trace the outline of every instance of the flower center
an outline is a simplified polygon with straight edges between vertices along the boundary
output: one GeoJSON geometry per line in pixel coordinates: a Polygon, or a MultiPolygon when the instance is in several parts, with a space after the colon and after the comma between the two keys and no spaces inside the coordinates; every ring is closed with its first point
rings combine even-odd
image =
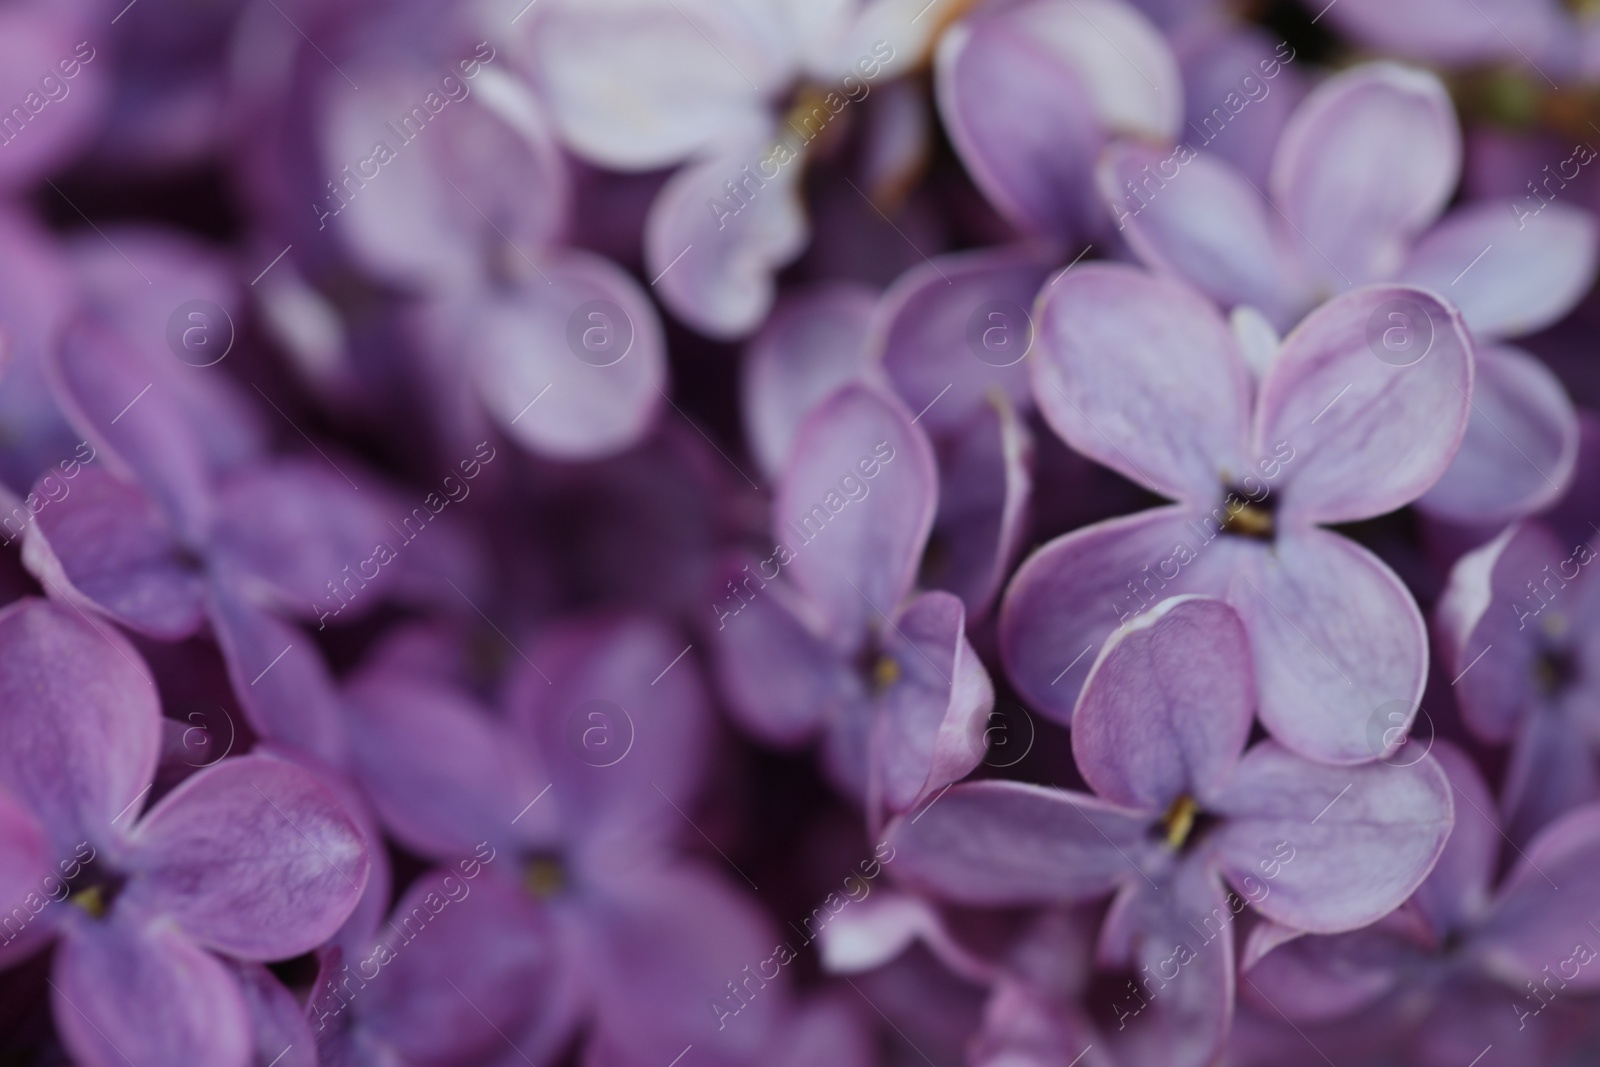
{"type": "Polygon", "coordinates": [[[1577,679],[1579,671],[1577,660],[1569,649],[1562,648],[1548,648],[1539,655],[1534,664],[1534,681],[1540,692],[1548,696],[1560,694],[1570,688],[1577,679]]]}
{"type": "Polygon", "coordinates": [[[538,855],[528,860],[524,868],[522,881],[524,889],[536,899],[547,900],[559,894],[566,888],[568,881],[565,866],[559,857],[551,855],[538,855]]]}
{"type": "Polygon", "coordinates": [[[67,898],[68,903],[81,908],[93,919],[99,920],[104,918],[126,882],[126,878],[86,866],[81,874],[70,882],[67,898]]]}
{"type": "Polygon", "coordinates": [[[1166,844],[1175,851],[1181,850],[1188,840],[1201,813],[1198,803],[1191,797],[1184,795],[1176,799],[1162,818],[1161,826],[1166,844]]]}
{"type": "Polygon", "coordinates": [[[1240,488],[1230,488],[1225,496],[1221,509],[1225,514],[1221,527],[1222,531],[1237,536],[1266,541],[1271,541],[1275,534],[1275,500],[1270,494],[1262,497],[1259,501],[1253,500],[1240,488]]]}

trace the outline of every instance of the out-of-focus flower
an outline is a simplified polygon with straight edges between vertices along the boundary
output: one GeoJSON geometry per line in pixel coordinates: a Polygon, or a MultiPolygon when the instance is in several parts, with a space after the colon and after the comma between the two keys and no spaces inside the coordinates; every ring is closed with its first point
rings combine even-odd
{"type": "Polygon", "coordinates": [[[1032,554],[1012,581],[1001,609],[1001,645],[1012,679],[1037,709],[1066,724],[1085,672],[1084,662],[1117,625],[1176,592],[1223,596],[1241,612],[1251,637],[1263,724],[1284,746],[1312,758],[1353,764],[1381,757],[1390,746],[1371,737],[1368,719],[1393,701],[1414,716],[1427,671],[1424,621],[1411,595],[1388,567],[1354,542],[1319,527],[1377,516],[1417,498],[1449,465],[1465,427],[1472,384],[1472,345],[1456,311],[1422,289],[1372,286],[1335,299],[1306,318],[1280,345],[1259,316],[1235,315],[1233,329],[1207,301],[1178,282],[1121,266],[1079,265],[1044,290],[1039,304],[1040,348],[1032,364],[1035,401],[1051,426],[1075,449],[1178,504],[1103,522],[1056,539],[1032,554]],[[1402,366],[1381,343],[1387,308],[1402,308],[1415,330],[1402,366]]]}

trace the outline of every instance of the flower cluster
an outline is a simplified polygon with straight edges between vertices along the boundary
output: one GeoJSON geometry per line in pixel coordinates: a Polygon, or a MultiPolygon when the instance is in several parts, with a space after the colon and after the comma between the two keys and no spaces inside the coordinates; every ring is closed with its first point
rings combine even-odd
{"type": "Polygon", "coordinates": [[[1549,0],[267,0],[0,0],[0,1063],[20,1067],[1285,1067],[1575,1067],[1600,1057],[1600,452],[1600,301],[1600,10],[1549,0]]]}

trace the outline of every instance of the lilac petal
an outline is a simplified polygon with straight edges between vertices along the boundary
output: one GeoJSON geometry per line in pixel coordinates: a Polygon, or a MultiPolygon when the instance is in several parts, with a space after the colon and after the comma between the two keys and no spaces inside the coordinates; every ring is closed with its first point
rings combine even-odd
{"type": "Polygon", "coordinates": [[[433,71],[419,61],[398,62],[386,51],[381,62],[355,68],[352,76],[363,88],[354,94],[342,80],[329,85],[323,105],[322,154],[331,172],[345,161],[355,161],[333,180],[351,199],[320,191],[314,209],[321,230],[331,212],[339,235],[361,262],[380,276],[415,286],[463,286],[484,270],[485,249],[540,248],[552,243],[566,217],[568,198],[565,164],[539,107],[520,81],[493,67],[483,67],[471,81],[458,81],[468,96],[449,99],[447,117],[419,132],[404,122],[418,102],[416,88],[433,80],[433,71]]]}
{"type": "Polygon", "coordinates": [[[1106,1029],[1122,1063],[1157,1063],[1201,1067],[1214,1063],[1228,1032],[1235,995],[1234,936],[1232,924],[1244,903],[1224,893],[1221,880],[1209,863],[1182,863],[1174,871],[1171,879],[1157,888],[1142,879],[1130,883],[1114,904],[1102,930],[1100,954],[1136,973],[1141,996],[1128,989],[1118,990],[1111,1010],[1122,1026],[1106,1029]]]}
{"type": "Polygon", "coordinates": [[[796,555],[789,568],[792,579],[820,608],[841,648],[856,645],[867,630],[896,609],[911,587],[936,509],[937,475],[931,447],[900,403],[880,391],[854,383],[838,391],[814,411],[801,428],[774,502],[774,535],[796,555]]]}
{"type": "Polygon", "coordinates": [[[1291,325],[1310,295],[1275,215],[1261,193],[1228,164],[1203,153],[1182,163],[1182,171],[1172,153],[1130,141],[1111,145],[1101,159],[1097,173],[1099,187],[1123,233],[1142,262],[1188,282],[1225,309],[1245,305],[1259,309],[1282,328],[1291,325]]]}
{"type": "Polygon", "coordinates": [[[363,743],[351,747],[354,771],[387,829],[406,846],[422,855],[446,858],[468,852],[487,837],[504,843],[513,832],[510,821],[545,786],[509,732],[452,687],[432,679],[391,669],[367,673],[345,690],[350,726],[363,743]]]}
{"type": "Polygon", "coordinates": [[[1226,596],[1233,573],[1254,550],[1241,539],[1221,536],[1203,524],[1205,516],[1182,506],[1155,509],[1085,527],[1046,544],[1025,561],[1007,589],[999,617],[1001,651],[1010,678],[1030,705],[1061,724],[1070,724],[1077,695],[1101,645],[1115,628],[1164,598],[1184,594],[1226,596]]]}
{"type": "Polygon", "coordinates": [[[1513,520],[1549,506],[1568,489],[1577,462],[1579,434],[1576,412],[1559,379],[1538,359],[1510,346],[1486,346],[1477,349],[1471,413],[1459,453],[1439,481],[1417,501],[1418,507],[1436,516],[1461,523],[1488,524],[1513,520]]]}
{"type": "Polygon", "coordinates": [[[877,759],[883,773],[883,801],[892,812],[904,812],[976,768],[984,753],[984,728],[994,701],[993,685],[965,633],[966,616],[960,600],[945,592],[928,592],[911,600],[895,622],[894,636],[886,643],[886,650],[898,665],[899,680],[880,697],[884,723],[877,759]]]}
{"type": "Polygon", "coordinates": [[[856,1001],[846,1000],[843,994],[823,994],[810,1000],[792,1012],[774,1040],[770,1063],[774,1067],[805,1067],[824,1063],[841,1067],[871,1067],[879,1062],[873,1024],[866,1018],[867,1009],[856,1001]]]}
{"type": "Polygon", "coordinates": [[[862,897],[855,906],[843,910],[820,929],[818,949],[824,971],[831,974],[855,974],[877,969],[897,958],[918,940],[932,940],[941,937],[941,922],[935,908],[922,897],[886,889],[869,899],[862,897]]]}
{"type": "Polygon", "coordinates": [[[1016,410],[1004,397],[995,397],[950,438],[936,443],[941,481],[930,552],[922,570],[923,582],[958,594],[974,619],[983,619],[1009,573],[1026,530],[1033,487],[1034,440],[1016,410]]]}
{"type": "Polygon", "coordinates": [[[893,868],[899,880],[953,902],[986,906],[1053,903],[1094,898],[1139,875],[1139,863],[1152,848],[1147,835],[1155,817],[1085,795],[1016,782],[989,781],[956,785],[916,815],[898,819],[885,835],[894,852],[893,868]]]}
{"type": "Polygon", "coordinates": [[[1560,320],[1578,303],[1594,282],[1597,252],[1597,225],[1588,211],[1556,203],[1534,214],[1506,209],[1501,201],[1471,205],[1449,215],[1414,245],[1398,279],[1446,295],[1456,304],[1475,337],[1486,339],[1518,336],[1534,332],[1560,320]]]}
{"type": "Polygon", "coordinates": [[[1478,769],[1461,749],[1442,740],[1430,750],[1448,776],[1455,800],[1455,822],[1443,852],[1429,877],[1419,887],[1409,902],[1426,921],[1440,944],[1452,933],[1469,929],[1484,915],[1489,903],[1491,885],[1502,843],[1497,807],[1478,769]]]}
{"type": "Polygon", "coordinates": [[[1253,719],[1255,699],[1253,667],[1247,633],[1237,613],[1224,602],[1200,597],[1176,597],[1165,600],[1109,637],[1089,673],[1073,716],[1072,746],[1076,762],[1092,790],[1113,803],[1142,810],[1163,811],[1183,795],[1206,799],[1220,789],[1243,751],[1253,719]]]}
{"type": "Polygon", "coordinates": [[[1348,539],[1314,527],[1278,536],[1273,552],[1256,553],[1234,584],[1229,600],[1247,621],[1256,667],[1261,722],[1278,741],[1307,758],[1336,763],[1360,763],[1386,755],[1395,737],[1375,737],[1372,723],[1381,710],[1393,706],[1409,726],[1421,698],[1428,660],[1425,624],[1409,591],[1395,574],[1373,554],[1348,539]]]}
{"type": "Polygon", "coordinates": [[[97,608],[137,631],[162,640],[177,640],[198,631],[204,619],[203,578],[184,558],[165,517],[146,493],[98,468],[84,468],[71,483],[48,474],[36,487],[36,493],[65,492],[43,509],[25,533],[22,560],[53,595],[83,607],[97,608]]]}
{"type": "Polygon", "coordinates": [[[286,760],[251,755],[222,761],[195,774],[159,802],[129,836],[131,850],[125,862],[132,878],[121,899],[123,906],[172,917],[196,941],[242,959],[267,960],[287,958],[312,949],[334,933],[354,909],[369,872],[363,830],[330,789],[307,770],[286,760]]]}
{"type": "MultiPolygon", "coordinates": [[[[558,947],[548,913],[514,881],[479,868],[474,879],[447,868],[427,872],[405,892],[372,948],[347,964],[363,1026],[408,1057],[408,1062],[452,1062],[506,1050],[507,1035],[519,1036],[531,1016],[547,1009],[553,999],[558,947]]],[[[339,1000],[331,994],[310,1003],[315,1014],[339,1010],[339,1000]]],[[[515,1047],[532,1059],[541,1053],[518,1040],[515,1047]]]]}
{"type": "Polygon", "coordinates": [[[1121,265],[1081,265],[1045,288],[1038,303],[1039,352],[1032,362],[1034,398],[1050,426],[1075,450],[1166,497],[1208,504],[1225,486],[1223,480],[1247,469],[1252,380],[1228,324],[1207,301],[1180,283],[1121,265]]]}
{"type": "Polygon", "coordinates": [[[232,686],[253,729],[263,737],[312,754],[336,766],[342,765],[348,742],[333,678],[320,650],[301,630],[283,622],[224,583],[213,581],[210,591],[210,618],[215,637],[226,661],[232,686]]]}
{"type": "Polygon", "coordinates": [[[1268,740],[1246,752],[1225,791],[1212,805],[1226,819],[1213,842],[1223,870],[1234,887],[1272,920],[1313,933],[1333,933],[1365,926],[1398,907],[1424,880],[1441,854],[1453,823],[1452,789],[1443,771],[1430,756],[1406,767],[1372,763],[1356,767],[1341,767],[1311,762],[1268,740]]]}
{"type": "Polygon", "coordinates": [[[1092,3],[1029,3],[959,23],[943,35],[936,54],[936,90],[945,125],[973,179],[1002,213],[1023,231],[1061,239],[1084,230],[1092,197],[1091,161],[1111,130],[1165,142],[1177,129],[1181,106],[1177,94],[1157,87],[1180,85],[1176,62],[1153,26],[1130,6],[1096,0],[1092,3]]]}
{"type": "Polygon", "coordinates": [[[306,1018],[306,1010],[289,990],[263,965],[252,963],[235,966],[233,975],[250,1016],[255,1058],[253,1067],[318,1067],[316,1044],[306,1018]]]}
{"type": "Polygon", "coordinates": [[[1423,947],[1396,936],[1387,928],[1404,913],[1404,909],[1370,927],[1347,934],[1324,937],[1300,937],[1276,948],[1245,970],[1250,975],[1245,989],[1255,994],[1250,999],[1267,1008],[1277,1007],[1291,1020],[1322,1022],[1348,1017],[1400,986],[1409,970],[1425,963],[1423,947]]]}
{"type": "Polygon", "coordinates": [[[620,1062],[667,1063],[690,1043],[717,1052],[719,1062],[753,1062],[771,1025],[779,1018],[788,978],[776,957],[780,936],[754,901],[698,867],[685,865],[670,869],[630,870],[627,878],[610,885],[589,910],[596,987],[606,993],[597,1001],[596,1042],[620,1057],[620,1062]],[[750,991],[743,1002],[727,989],[729,981],[750,991]]]}
{"type": "MultiPolygon", "coordinates": [[[[737,722],[768,744],[791,747],[813,736],[830,717],[834,708],[858,689],[845,676],[840,652],[822,636],[825,629],[785,580],[759,582],[747,603],[743,594],[724,594],[720,603],[712,605],[718,619],[711,646],[720,687],[737,722]]],[[[764,573],[769,560],[728,574],[739,590],[750,574],[764,573]]]]}
{"type": "Polygon", "coordinates": [[[1410,239],[1436,218],[1455,188],[1461,168],[1460,136],[1449,94],[1434,74],[1389,63],[1368,63],[1333,76],[1309,95],[1282,131],[1270,178],[1270,193],[1302,240],[1301,261],[1332,285],[1352,286],[1394,275],[1410,239]]]}
{"type": "Polygon", "coordinates": [[[566,459],[592,459],[622,451],[643,436],[656,417],[667,381],[664,343],[656,313],[635,281],[610,262],[586,252],[570,250],[542,261],[543,280],[528,280],[507,297],[457,308],[456,332],[444,331],[438,342],[445,351],[458,350],[464,337],[477,339],[472,372],[481,399],[504,431],[533,453],[566,459]],[[551,395],[534,407],[548,388],[551,395]]]}
{"type": "Polygon", "coordinates": [[[0,611],[0,787],[8,790],[38,818],[57,853],[68,854],[84,839],[98,846],[107,844],[116,819],[123,816],[146,793],[156,769],[160,740],[160,706],[151,676],[134,648],[108,624],[96,625],[67,605],[25,598],[0,611]]]}
{"type": "MultiPolygon", "coordinates": [[[[38,918],[44,911],[65,898],[67,886],[54,867],[54,849],[37,820],[20,802],[0,790],[0,899],[9,910],[0,914],[0,965],[8,965],[35,949],[55,926],[51,917],[38,918]]],[[[70,872],[72,866],[63,866],[61,871],[70,872]]]]}
{"type": "Polygon", "coordinates": [[[1032,401],[1025,358],[1036,342],[1036,326],[1029,314],[1049,269],[1047,254],[1028,244],[941,256],[907,272],[886,292],[875,313],[868,346],[881,361],[898,395],[916,412],[934,437],[967,426],[977,414],[993,407],[993,394],[1000,391],[1019,410],[1027,411],[1032,401]]]}
{"type": "Polygon", "coordinates": [[[520,673],[509,701],[512,720],[533,747],[533,755],[552,780],[549,796],[537,802],[548,820],[559,812],[559,824],[598,843],[609,834],[643,825],[682,825],[682,817],[671,805],[692,806],[709,750],[711,725],[703,685],[689,643],[674,630],[648,617],[623,615],[565,623],[525,646],[531,666],[520,673]]]}
{"type": "Polygon", "coordinates": [[[78,5],[84,14],[73,14],[70,5],[17,4],[9,6],[0,17],[0,97],[7,102],[4,161],[0,161],[0,187],[10,193],[32,187],[40,178],[64,165],[93,138],[109,96],[110,69],[116,62],[108,45],[97,48],[88,40],[87,5],[78,5]],[[66,69],[74,71],[71,80],[61,77],[66,69]]]}
{"type": "Polygon", "coordinates": [[[1430,293],[1414,288],[1374,286],[1334,299],[1310,314],[1286,339],[1263,384],[1257,414],[1257,447],[1269,450],[1287,443],[1293,456],[1286,462],[1279,516],[1301,522],[1334,523],[1370,518],[1412,501],[1437,481],[1454,457],[1466,429],[1473,378],[1473,346],[1456,310],[1430,293]],[[1410,346],[1397,352],[1386,346],[1391,340],[1410,346]]]}
{"type": "Polygon", "coordinates": [[[1589,736],[1575,715],[1541,708],[1523,720],[1514,740],[1503,786],[1502,803],[1506,816],[1508,836],[1515,842],[1526,842],[1566,812],[1600,798],[1600,773],[1589,736]]]}
{"type": "Polygon", "coordinates": [[[1592,885],[1600,870],[1600,806],[1590,804],[1570,812],[1546,829],[1529,845],[1502,883],[1492,913],[1477,937],[1492,972],[1504,973],[1519,988],[1525,978],[1540,979],[1543,968],[1569,982],[1574,993],[1591,992],[1600,987],[1600,976],[1593,967],[1572,966],[1575,944],[1590,946],[1588,960],[1592,960],[1597,935],[1592,925],[1592,895],[1572,889],[1592,885]]]}
{"type": "Polygon", "coordinates": [[[1571,33],[1571,16],[1558,2],[1509,3],[1486,0],[1422,0],[1397,6],[1382,0],[1347,0],[1329,11],[1329,19],[1358,40],[1375,49],[1442,66],[1455,67],[1535,57],[1546,54],[1554,42],[1571,33]]]}
{"type": "MultiPolygon", "coordinates": [[[[662,188],[651,207],[643,238],[646,268],[665,304],[686,323],[707,336],[724,340],[747,336],[766,318],[775,297],[775,274],[803,251],[810,231],[799,194],[804,160],[775,156],[770,136],[733,145],[729,150],[680,169],[662,188]],[[740,194],[727,191],[730,181],[740,194]]],[[[786,141],[780,146],[794,155],[803,154],[786,141]]]]}
{"type": "Polygon", "coordinates": [[[534,13],[530,67],[569,147],[590,161],[612,169],[640,171],[661,168],[734,137],[760,136],[769,122],[761,92],[779,92],[787,72],[770,69],[771,56],[758,41],[738,32],[739,18],[716,18],[714,6],[689,3],[687,15],[665,6],[634,2],[564,3],[534,13]]]}
{"type": "Polygon", "coordinates": [[[63,410],[89,435],[103,461],[114,473],[134,476],[169,515],[180,539],[198,544],[208,526],[211,512],[210,474],[201,439],[185,417],[180,398],[149,356],[100,323],[81,318],[67,327],[60,339],[53,368],[63,410]]]}
{"type": "Polygon", "coordinates": [[[197,947],[167,920],[140,922],[116,914],[104,922],[81,921],[63,940],[55,962],[52,996],[53,1014],[66,1044],[82,1067],[124,1067],[128,1064],[206,1064],[218,1067],[249,1067],[251,1060],[251,1027],[246,1003],[229,971],[219,960],[197,947]]]}
{"type": "Polygon", "coordinates": [[[745,433],[752,453],[768,477],[777,477],[787,459],[795,436],[807,412],[836,388],[868,372],[863,346],[876,297],[870,289],[853,283],[835,281],[782,297],[760,333],[753,338],[745,350],[741,398],[745,433]]]}
{"type": "Polygon", "coordinates": [[[1472,674],[1472,685],[1455,687],[1465,725],[1478,737],[1497,744],[1510,740],[1520,721],[1537,706],[1534,681],[1542,648],[1544,597],[1559,592],[1563,580],[1556,570],[1570,555],[1548,530],[1536,523],[1518,523],[1456,562],[1437,608],[1437,626],[1445,669],[1456,679],[1472,674]]]}
{"type": "Polygon", "coordinates": [[[372,484],[362,493],[336,469],[318,458],[253,465],[233,475],[220,487],[212,556],[216,564],[269,591],[288,609],[305,616],[344,604],[329,587],[353,598],[350,607],[363,611],[383,596],[397,569],[379,566],[406,543],[386,519],[400,510],[395,501],[375,497],[372,484]],[[379,544],[390,548],[388,558],[377,552],[379,544]]]}

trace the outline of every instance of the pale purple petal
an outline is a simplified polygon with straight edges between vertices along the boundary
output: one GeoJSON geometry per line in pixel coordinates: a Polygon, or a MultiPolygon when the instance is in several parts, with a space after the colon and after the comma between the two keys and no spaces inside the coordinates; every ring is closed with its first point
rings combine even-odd
{"type": "Polygon", "coordinates": [[[252,1049],[250,1019],[245,1000],[224,964],[196,946],[169,921],[158,918],[144,923],[115,916],[103,922],[81,921],[63,940],[55,961],[52,994],[53,1013],[64,1040],[82,1067],[124,1067],[128,1064],[205,1064],[217,1067],[250,1067],[252,1049]]]}
{"type": "Polygon", "coordinates": [[[1213,805],[1226,819],[1212,844],[1233,887],[1274,921],[1316,933],[1334,933],[1368,925],[1399,906],[1423,882],[1442,852],[1453,823],[1452,788],[1443,771],[1430,756],[1406,766],[1371,763],[1354,768],[1313,763],[1268,740],[1246,753],[1224,793],[1213,805]]]}
{"type": "Polygon", "coordinates": [[[884,720],[877,760],[883,775],[883,801],[892,812],[904,811],[975,769],[984,755],[984,728],[994,701],[993,685],[965,633],[966,616],[960,600],[945,592],[930,592],[919,595],[907,604],[884,648],[898,665],[899,680],[880,697],[884,720]]]}
{"type": "Polygon", "coordinates": [[[1466,206],[1448,216],[1415,243],[1397,279],[1444,295],[1458,307],[1472,334],[1484,340],[1532,333],[1562,319],[1590,289],[1595,277],[1597,249],[1596,223],[1589,212],[1560,203],[1547,205],[1535,214],[1495,201],[1466,206]]]}
{"type": "Polygon", "coordinates": [[[1525,843],[1533,838],[1536,833],[1575,807],[1600,799],[1600,773],[1590,736],[1576,715],[1542,707],[1523,720],[1513,741],[1503,784],[1501,805],[1505,812],[1507,832],[1512,841],[1525,843]]]}
{"type": "Polygon", "coordinates": [[[1519,518],[1549,506],[1568,489],[1577,461],[1579,433],[1576,411],[1559,379],[1541,361],[1513,347],[1496,345],[1477,348],[1471,412],[1459,452],[1437,483],[1417,500],[1418,507],[1432,515],[1463,523],[1496,523],[1519,518]]]}
{"type": "Polygon", "coordinates": [[[894,850],[891,868],[899,880],[953,902],[987,906],[1052,903],[1093,898],[1139,876],[1139,864],[1157,846],[1147,837],[1155,817],[1111,804],[1091,796],[1016,782],[991,781],[957,785],[917,814],[902,817],[891,826],[886,838],[894,850]]]}
{"type": "Polygon", "coordinates": [[[934,436],[966,426],[977,413],[993,406],[992,394],[999,390],[1018,410],[1029,410],[1032,400],[1025,359],[1037,341],[1037,325],[1030,316],[1034,301],[1048,272],[1049,260],[1042,251],[1027,244],[940,256],[905,273],[887,290],[875,313],[868,347],[882,363],[896,391],[934,436]]]}
{"type": "Polygon", "coordinates": [[[1334,523],[1369,518],[1410,502],[1434,484],[1450,464],[1466,431],[1473,380],[1473,345],[1456,310],[1419,288],[1375,286],[1335,299],[1316,310],[1288,335],[1262,386],[1257,416],[1256,447],[1270,449],[1284,441],[1293,450],[1293,461],[1286,461],[1279,517],[1301,522],[1334,523]]]}
{"type": "Polygon", "coordinates": [[[1228,324],[1208,302],[1182,284],[1121,265],[1084,264],[1045,286],[1038,304],[1039,351],[1032,361],[1034,398],[1049,425],[1074,449],[1161,494],[1189,502],[1210,504],[1247,465],[1253,381],[1228,324]]]}
{"type": "Polygon", "coordinates": [[[1600,807],[1590,804],[1573,811],[1544,830],[1517,860],[1502,884],[1492,914],[1478,936],[1492,967],[1503,970],[1514,981],[1540,977],[1545,966],[1572,985],[1572,993],[1592,991],[1600,986],[1600,970],[1571,965],[1575,944],[1595,945],[1592,895],[1578,890],[1593,883],[1600,874],[1600,807]]]}
{"type": "Polygon", "coordinates": [[[1220,790],[1243,750],[1254,717],[1255,683],[1248,637],[1239,615],[1222,600],[1181,596],[1165,600],[1109,637],[1086,680],[1073,717],[1072,749],[1080,771],[1097,794],[1123,806],[1161,813],[1182,795],[1206,799],[1220,790]]]}
{"type": "Polygon", "coordinates": [[[1085,527],[1046,544],[1023,563],[1007,590],[1000,612],[1000,646],[1009,677],[1033,707],[1061,724],[1070,723],[1077,695],[1103,641],[1120,625],[1167,597],[1184,594],[1226,596],[1234,573],[1256,548],[1242,539],[1219,535],[1203,513],[1179,506],[1155,509],[1085,527]]]}
{"type": "Polygon", "coordinates": [[[612,262],[583,251],[570,250],[540,259],[541,276],[526,277],[512,292],[487,300],[439,307],[429,325],[429,335],[442,351],[460,351],[465,343],[474,382],[482,401],[503,431],[533,453],[569,460],[592,459],[617,453],[639,441],[656,419],[667,383],[665,347],[657,314],[636,282],[612,262]]]}
{"type": "Polygon", "coordinates": [[[845,382],[868,374],[864,343],[876,296],[868,287],[841,281],[790,294],[781,299],[765,325],[746,347],[741,382],[742,415],[749,447],[768,477],[777,477],[788,458],[794,437],[807,412],[845,382]]]}
{"type": "Polygon", "coordinates": [[[771,137],[746,141],[680,170],[664,185],[651,207],[644,234],[645,265],[655,291],[674,314],[705,335],[723,340],[748,336],[767,316],[775,299],[776,273],[802,251],[809,237],[809,223],[802,208],[800,180],[805,166],[802,149],[790,146],[795,137],[786,132],[775,151],[771,137]]]}
{"type": "Polygon", "coordinates": [[[135,630],[163,640],[178,640],[198,630],[204,620],[203,579],[194,566],[186,562],[165,516],[145,492],[99,468],[88,467],[69,483],[50,474],[36,486],[36,493],[64,493],[42,510],[23,536],[23,561],[52,595],[80,606],[96,608],[135,630]]]}
{"type": "Polygon", "coordinates": [[[288,958],[315,947],[334,933],[354,909],[368,874],[365,835],[331,790],[307,770],[285,760],[252,755],[222,761],[195,774],[159,802],[130,835],[131,850],[124,863],[132,878],[118,905],[172,918],[194,940],[242,959],[268,960],[288,958]]]}
{"type": "Polygon", "coordinates": [[[936,508],[937,476],[931,447],[904,407],[891,397],[866,385],[852,384],[831,395],[803,424],[776,496],[772,534],[796,554],[788,569],[793,581],[819,607],[840,647],[853,647],[867,630],[895,611],[910,590],[936,508]]]}
{"type": "Polygon", "coordinates": [[[70,606],[26,598],[0,611],[0,786],[8,790],[40,819],[55,851],[67,855],[83,839],[104,847],[115,830],[112,821],[122,816],[124,829],[138,814],[127,810],[143,797],[156,770],[160,741],[160,705],[150,672],[132,646],[109,623],[92,623],[70,606]]]}
{"type": "Polygon", "coordinates": [[[1097,170],[1098,185],[1128,243],[1147,266],[1182,278],[1224,308],[1246,305],[1259,309],[1281,328],[1291,325],[1309,299],[1309,285],[1282,231],[1284,227],[1262,194],[1229,164],[1185,146],[1176,153],[1131,142],[1118,142],[1107,149],[1097,170]]]}
{"type": "Polygon", "coordinates": [[[1455,824],[1433,871],[1412,897],[1410,903],[1427,922],[1441,944],[1451,933],[1467,930],[1483,916],[1489,904],[1491,887],[1502,843],[1497,806],[1481,774],[1462,750],[1446,741],[1439,741],[1430,750],[1450,781],[1455,802],[1455,824]]]}
{"type": "Polygon", "coordinates": [[[1414,599],[1398,577],[1372,553],[1346,538],[1314,527],[1279,535],[1272,551],[1255,553],[1234,583],[1228,599],[1246,620],[1256,665],[1260,720],[1278,741],[1307,758],[1336,763],[1359,763],[1385,756],[1397,744],[1392,711],[1408,725],[1416,713],[1427,671],[1428,649],[1425,625],[1414,599]]]}
{"type": "Polygon", "coordinates": [[[511,734],[468,698],[440,681],[390,668],[366,673],[345,690],[350,725],[362,741],[350,749],[355,773],[389,832],[419,854],[444,858],[466,853],[483,840],[505,841],[516,832],[511,821],[545,784],[511,734]]]}
{"type": "Polygon", "coordinates": [[[1310,93],[1285,128],[1278,146],[1270,179],[1270,192],[1297,235],[1301,261],[1333,288],[1355,286],[1393,276],[1400,266],[1410,239],[1434,221],[1454,190],[1461,167],[1460,135],[1448,92],[1434,74],[1389,63],[1368,63],[1336,74],[1310,93]]]}

